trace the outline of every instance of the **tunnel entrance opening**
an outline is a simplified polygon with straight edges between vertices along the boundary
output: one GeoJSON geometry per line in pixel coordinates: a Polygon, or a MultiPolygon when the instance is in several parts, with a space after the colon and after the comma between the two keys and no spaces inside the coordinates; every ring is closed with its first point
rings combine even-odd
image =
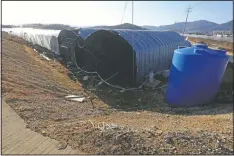
{"type": "Polygon", "coordinates": [[[74,66],[76,63],[79,67],[82,66],[77,64],[82,62],[83,55],[82,54],[83,48],[82,50],[82,46],[84,45],[84,40],[79,36],[73,39],[69,38],[67,38],[60,46],[60,54],[63,59],[66,63],[69,62],[71,62],[74,66]]]}
{"type": "Polygon", "coordinates": [[[61,30],[58,36],[58,44],[61,45],[67,38],[74,39],[75,39],[80,29],[69,30],[65,29],[63,30],[61,30]]]}
{"type": "Polygon", "coordinates": [[[63,59],[63,60],[65,63],[72,62],[74,63],[75,59],[74,61],[75,56],[74,58],[75,53],[74,55],[75,51],[74,53],[75,49],[75,44],[76,44],[74,39],[67,39],[59,46],[60,48],[60,55],[63,59]]]}
{"type": "Polygon", "coordinates": [[[80,44],[78,43],[77,42],[75,49],[75,55],[76,63],[78,67],[83,68],[84,64],[84,50],[80,44]]]}
{"type": "Polygon", "coordinates": [[[96,70],[103,79],[107,79],[117,73],[117,75],[110,79],[108,82],[125,87],[130,87],[135,85],[135,71],[133,71],[133,62],[135,62],[135,58],[132,56],[135,56],[131,45],[125,40],[117,34],[113,32],[104,30],[101,30],[94,33],[88,37],[85,41],[85,48],[90,50],[93,51],[93,56],[89,55],[85,51],[86,59],[90,59],[86,57],[94,57],[96,60],[96,70]]]}

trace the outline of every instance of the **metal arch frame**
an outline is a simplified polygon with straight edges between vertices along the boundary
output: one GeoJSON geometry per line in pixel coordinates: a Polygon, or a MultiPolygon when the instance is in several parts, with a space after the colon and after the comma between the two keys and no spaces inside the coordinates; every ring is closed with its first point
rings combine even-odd
{"type": "Polygon", "coordinates": [[[155,54],[155,61],[151,61],[157,63],[157,65],[153,65],[151,66],[156,66],[156,68],[155,72],[159,72],[165,70],[166,70],[169,65],[169,61],[168,58],[170,57],[172,59],[173,55],[173,51],[180,45],[184,45],[186,43],[185,42],[184,38],[177,33],[168,31],[164,32],[156,31],[136,31],[135,32],[139,32],[134,34],[134,40],[135,40],[132,44],[131,40],[132,34],[134,31],[130,30],[111,30],[118,32],[120,36],[126,40],[132,47],[135,51],[136,57],[135,56],[136,63],[135,63],[138,69],[136,71],[136,79],[139,83],[142,79],[142,75],[145,75],[145,71],[149,70],[150,65],[149,64],[145,62],[149,62],[147,58],[151,56],[147,55],[152,53],[155,54]],[[148,53],[145,56],[144,53],[148,53]],[[151,47],[153,48],[151,51],[151,47]]]}

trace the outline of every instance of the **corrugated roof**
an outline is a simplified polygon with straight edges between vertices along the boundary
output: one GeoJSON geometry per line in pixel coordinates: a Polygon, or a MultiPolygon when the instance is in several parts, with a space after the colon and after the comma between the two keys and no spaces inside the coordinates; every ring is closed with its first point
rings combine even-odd
{"type": "Polygon", "coordinates": [[[78,33],[84,40],[91,34],[101,29],[84,28],[81,28],[78,33]]]}
{"type": "Polygon", "coordinates": [[[137,79],[141,79],[143,75],[148,74],[149,71],[152,70],[155,72],[159,72],[168,69],[171,62],[174,50],[178,48],[178,46],[192,46],[189,42],[184,39],[184,37],[175,32],[171,31],[158,31],[132,30],[111,30],[112,32],[116,32],[130,44],[136,53],[137,75],[137,79]]]}

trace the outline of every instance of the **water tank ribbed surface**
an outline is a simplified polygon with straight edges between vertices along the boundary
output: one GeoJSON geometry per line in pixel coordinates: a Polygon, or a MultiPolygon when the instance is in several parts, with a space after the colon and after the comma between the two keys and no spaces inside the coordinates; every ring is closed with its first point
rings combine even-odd
{"type": "Polygon", "coordinates": [[[221,81],[227,66],[228,60],[228,56],[226,55],[226,51],[209,49],[207,45],[203,45],[195,45],[192,47],[177,49],[174,52],[168,85],[166,96],[167,102],[173,105],[184,106],[191,106],[203,104],[209,102],[214,98],[218,91],[220,87],[221,81]]]}

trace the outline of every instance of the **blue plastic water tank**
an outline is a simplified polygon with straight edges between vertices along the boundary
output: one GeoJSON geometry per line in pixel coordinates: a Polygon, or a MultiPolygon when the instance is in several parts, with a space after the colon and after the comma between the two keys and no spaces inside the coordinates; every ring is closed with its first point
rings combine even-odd
{"type": "Polygon", "coordinates": [[[166,96],[166,101],[172,105],[185,106],[191,106],[200,105],[209,102],[214,98],[218,91],[220,87],[221,82],[228,63],[228,57],[225,50],[219,50],[209,49],[207,45],[199,44],[192,47],[181,47],[175,50],[174,52],[168,85],[166,96]]]}

